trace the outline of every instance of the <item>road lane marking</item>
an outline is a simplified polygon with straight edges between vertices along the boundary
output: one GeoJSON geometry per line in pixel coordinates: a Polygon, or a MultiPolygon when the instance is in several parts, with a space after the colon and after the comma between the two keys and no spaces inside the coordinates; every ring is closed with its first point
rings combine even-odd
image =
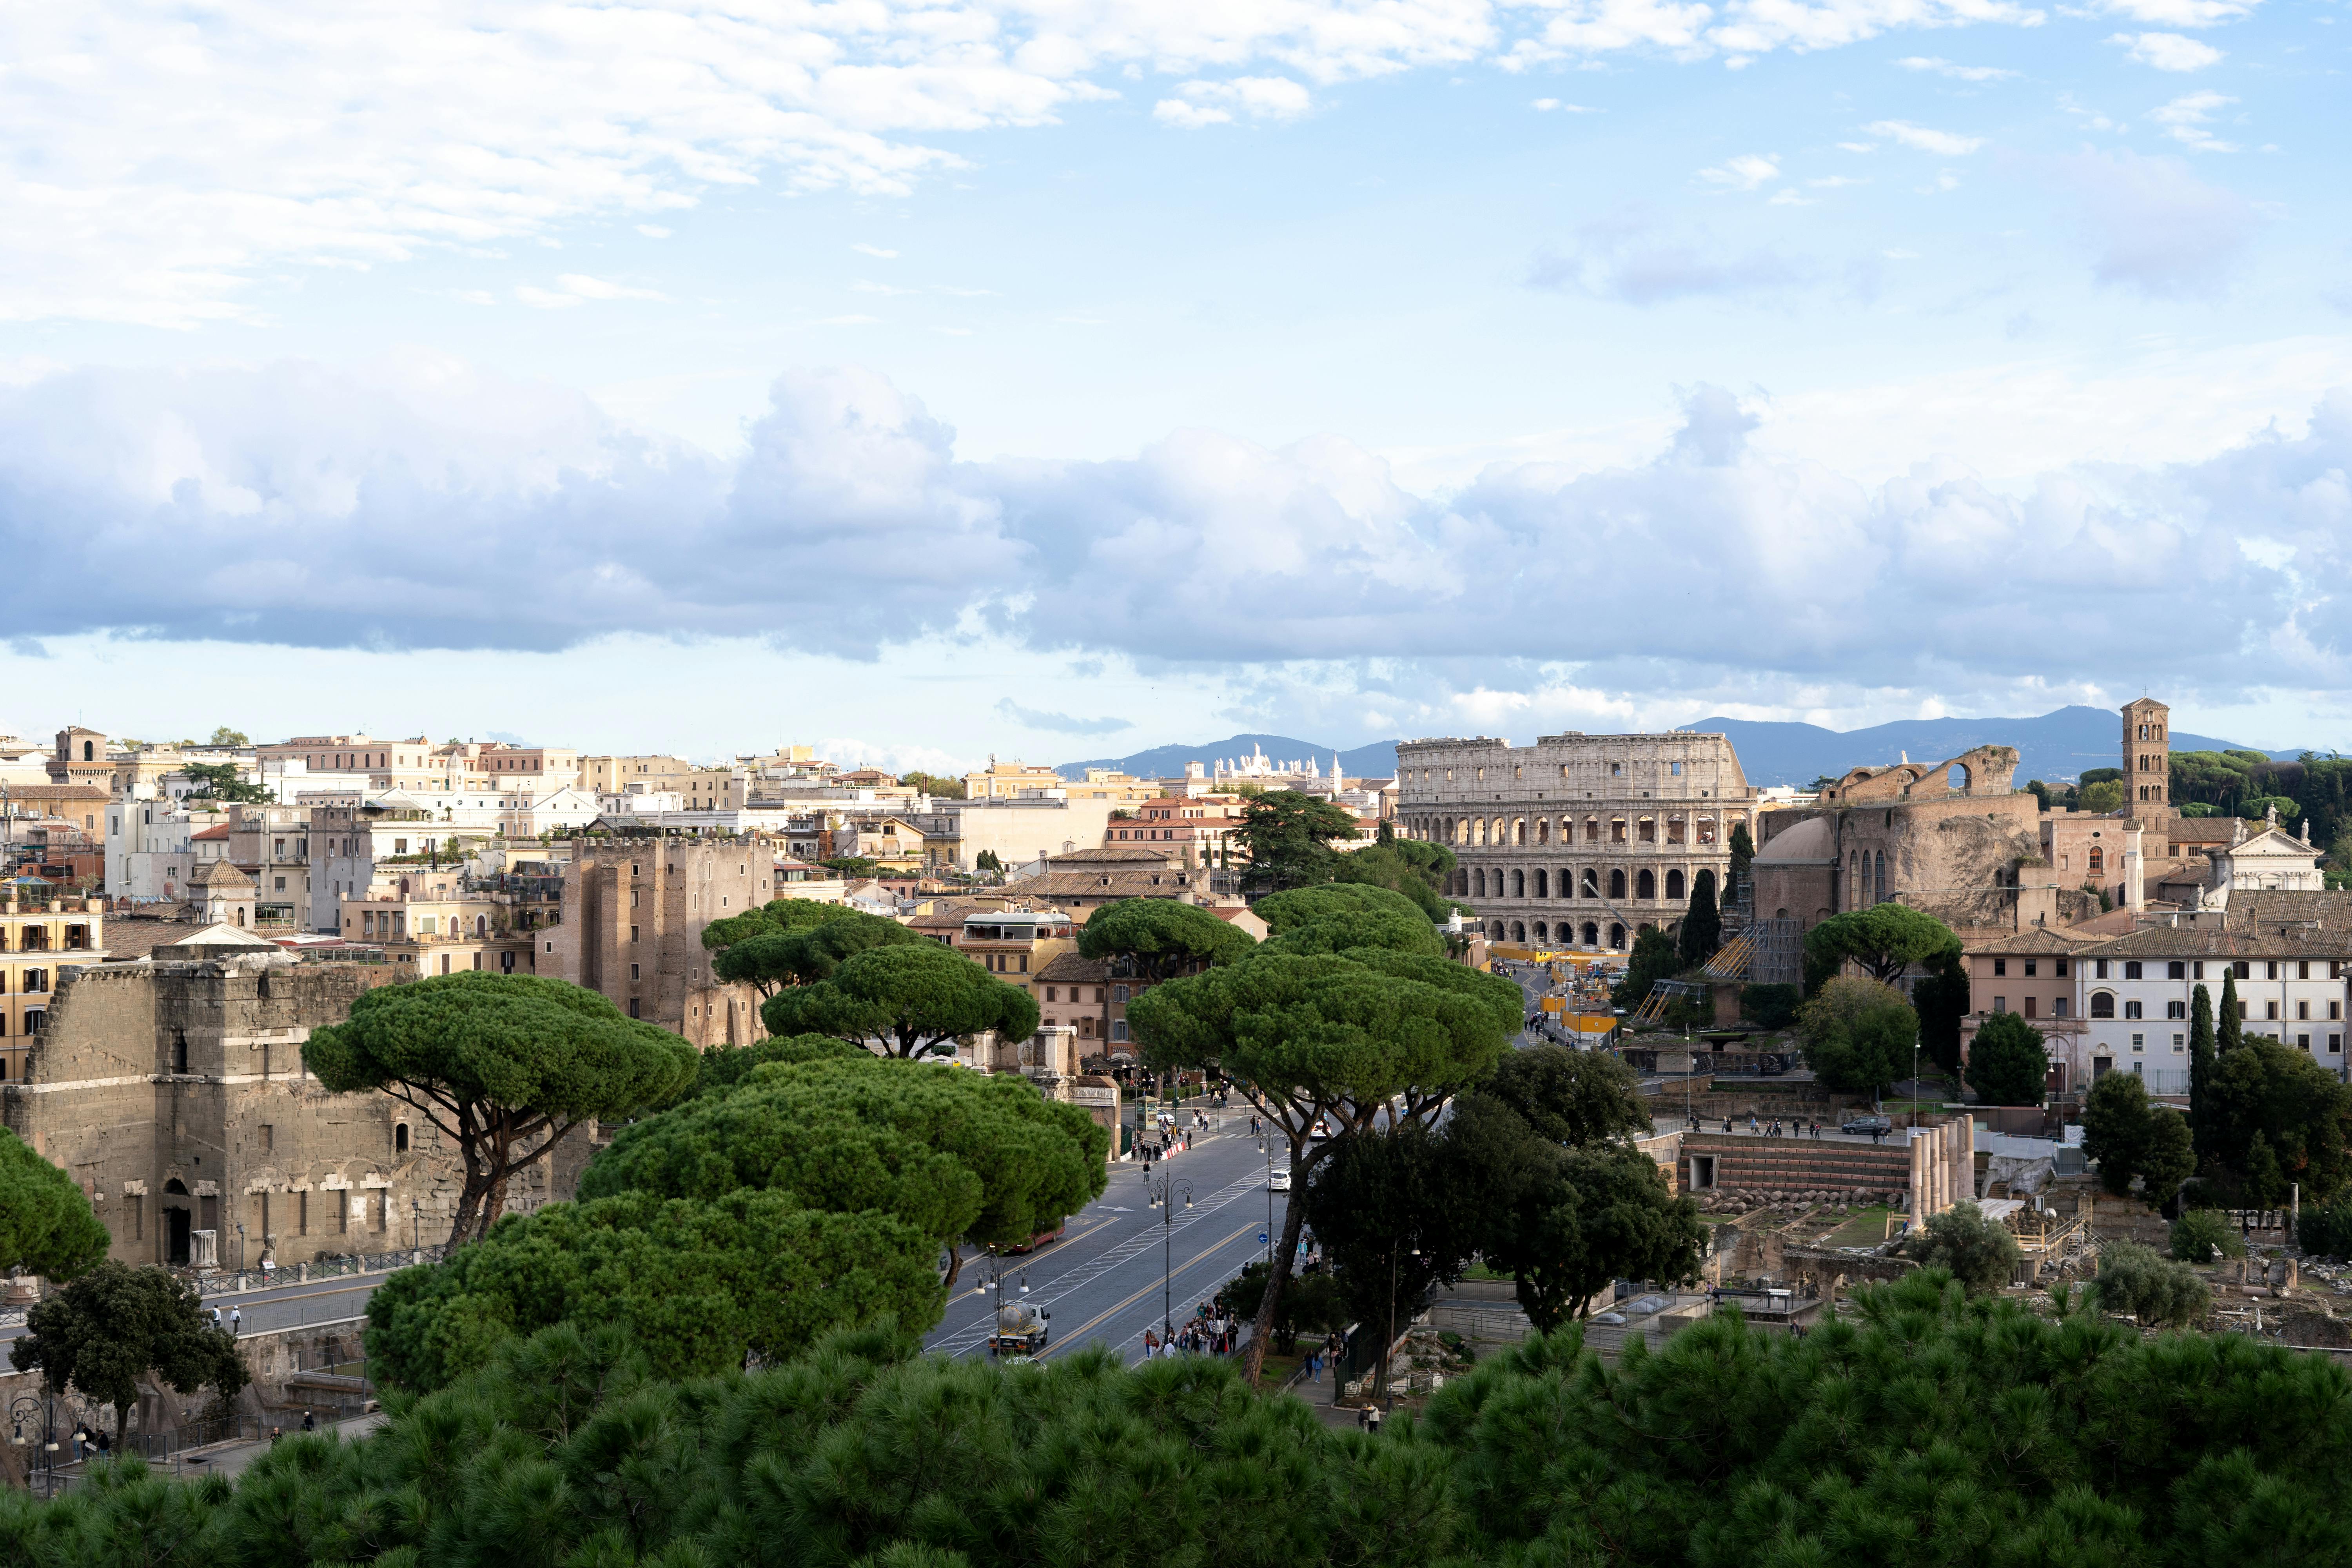
{"type": "MultiPolygon", "coordinates": [[[[1252,1225],[1245,1225],[1181,1265],[1175,1266],[1164,1274],[1163,1286],[1174,1277],[1219,1251],[1250,1231],[1252,1225]]],[[[1108,1317],[1127,1309],[1149,1291],[1148,1285],[1110,1308],[1107,1309],[1074,1331],[1075,1335],[1083,1335],[1108,1317]]],[[[1038,1359],[1053,1354],[1055,1350],[1076,1342],[1072,1338],[1050,1344],[1038,1359]]]]}

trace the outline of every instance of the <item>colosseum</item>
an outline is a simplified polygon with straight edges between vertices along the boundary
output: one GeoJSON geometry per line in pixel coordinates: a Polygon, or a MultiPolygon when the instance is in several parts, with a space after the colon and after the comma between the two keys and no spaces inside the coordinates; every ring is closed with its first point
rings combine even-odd
{"type": "Polygon", "coordinates": [[[1520,748],[1496,739],[1427,739],[1398,745],[1398,823],[1407,836],[1450,846],[1460,858],[1453,894],[1475,909],[1490,940],[1591,949],[1623,948],[1644,926],[1665,926],[1685,911],[1697,871],[1710,869],[1722,885],[1733,827],[1752,822],[1759,793],[1748,784],[1729,739],[1719,733],[1676,732],[1639,735],[1557,734],[1520,748]]]}

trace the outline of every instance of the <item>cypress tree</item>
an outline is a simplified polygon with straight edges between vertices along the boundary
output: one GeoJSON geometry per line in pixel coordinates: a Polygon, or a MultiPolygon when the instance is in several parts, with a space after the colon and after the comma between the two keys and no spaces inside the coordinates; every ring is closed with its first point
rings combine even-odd
{"type": "Polygon", "coordinates": [[[1742,821],[1734,825],[1729,842],[1729,864],[1722,893],[1722,902],[1727,904],[1738,902],[1741,889],[1747,884],[1749,867],[1755,854],[1754,844],[1746,823],[1742,821]]]}
{"type": "Polygon", "coordinates": [[[2190,1121],[2195,1152],[2200,1166],[2210,1153],[2210,1133],[2207,1124],[2210,1119],[2207,1100],[2216,1053],[2212,1002],[2207,986],[2200,983],[2194,986],[2190,1007],[2189,1055],[2190,1084],[2190,1121]]]}
{"type": "Polygon", "coordinates": [[[1679,953],[1684,969],[1695,967],[1712,958],[1720,943],[1721,924],[1716,896],[1715,873],[1710,869],[1701,869],[1696,876],[1686,913],[1681,923],[1679,934],[1679,953]]]}
{"type": "Polygon", "coordinates": [[[2223,986],[2221,1001],[2221,1014],[2217,1023],[2217,1055],[2226,1055],[2238,1048],[2242,1042],[2242,1010],[2234,986],[2234,967],[2225,963],[2223,986]]]}

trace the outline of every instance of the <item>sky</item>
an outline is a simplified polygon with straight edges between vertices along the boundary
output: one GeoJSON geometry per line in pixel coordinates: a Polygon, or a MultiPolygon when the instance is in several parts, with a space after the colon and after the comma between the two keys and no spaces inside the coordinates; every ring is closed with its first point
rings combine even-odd
{"type": "Polygon", "coordinates": [[[75,721],[120,734],[421,732],[710,757],[794,742],[899,768],[1099,755],[1262,730],[1344,747],[1393,736],[1665,729],[1716,713],[1833,725],[2165,698],[2180,727],[2263,745],[2352,746],[2352,226],[2347,9],[2331,0],[2105,0],[2082,7],[1975,0],[734,0],[734,4],[92,4],[0,16],[0,531],[16,583],[0,622],[1,725],[34,737],[75,721]]]}

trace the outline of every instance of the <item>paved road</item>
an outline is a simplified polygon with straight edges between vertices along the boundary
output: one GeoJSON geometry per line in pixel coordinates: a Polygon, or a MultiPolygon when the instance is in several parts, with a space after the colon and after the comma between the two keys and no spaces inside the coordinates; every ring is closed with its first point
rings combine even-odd
{"type": "MultiPolygon", "coordinates": [[[[225,1292],[206,1294],[205,1304],[218,1306],[226,1318],[233,1307],[242,1313],[241,1330],[247,1334],[362,1317],[372,1292],[389,1276],[385,1273],[342,1276],[299,1284],[287,1284],[245,1293],[225,1292]]],[[[0,1325],[0,1345],[21,1336],[26,1331],[23,1324],[0,1325]]]]}
{"type": "MultiPolygon", "coordinates": [[[[1246,1130],[1249,1111],[1238,1109],[1210,1115],[1228,1128],[1201,1138],[1192,1150],[1150,1167],[1114,1163],[1106,1195],[1069,1220],[1064,1239],[1024,1258],[1006,1259],[1008,1282],[1026,1277],[1032,1302],[1053,1314],[1046,1359],[1097,1342],[1110,1345],[1130,1363],[1140,1359],[1142,1332],[1163,1322],[1163,1264],[1169,1266],[1172,1313],[1180,1321],[1248,1261],[1265,1254],[1261,1233],[1279,1237],[1289,1194],[1267,1192],[1265,1159],[1246,1130]],[[1144,1171],[1179,1182],[1178,1204],[1163,1230],[1161,1212],[1147,1206],[1144,1171]],[[1181,1183],[1191,1184],[1194,1205],[1183,1210],[1181,1183]]],[[[954,1356],[986,1355],[985,1340],[992,1325],[993,1296],[982,1289],[987,1260],[968,1258],[942,1323],[926,1340],[927,1348],[954,1356]]]]}

